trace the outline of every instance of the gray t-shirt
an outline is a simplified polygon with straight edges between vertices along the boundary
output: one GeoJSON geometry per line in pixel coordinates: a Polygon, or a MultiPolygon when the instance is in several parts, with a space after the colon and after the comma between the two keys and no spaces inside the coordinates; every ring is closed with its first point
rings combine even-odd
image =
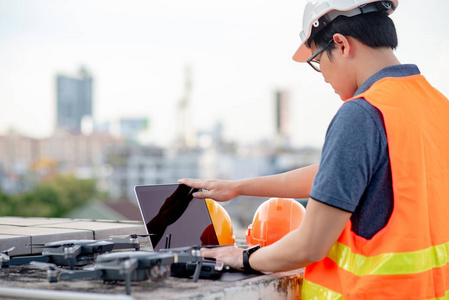
{"type": "MultiPolygon", "coordinates": [[[[313,199],[337,208],[351,212],[352,229],[357,235],[370,239],[388,223],[393,207],[393,195],[391,173],[387,139],[383,119],[381,112],[362,98],[343,103],[331,122],[327,131],[318,172],[315,178],[310,196],[313,199]]],[[[421,74],[416,65],[398,65],[385,68],[373,75],[360,86],[354,95],[355,96],[366,91],[377,81],[386,77],[401,77],[421,74]]]]}

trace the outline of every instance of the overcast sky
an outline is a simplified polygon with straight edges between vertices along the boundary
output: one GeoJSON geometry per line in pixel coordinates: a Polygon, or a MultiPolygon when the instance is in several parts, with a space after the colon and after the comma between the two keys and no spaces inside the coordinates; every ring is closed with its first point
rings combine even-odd
{"type": "MultiPolygon", "coordinates": [[[[308,65],[294,62],[291,58],[300,42],[299,34],[305,0],[262,1],[248,0],[211,1],[207,0],[130,0],[125,1],[99,0],[0,0],[0,134],[12,127],[24,134],[36,137],[49,136],[53,131],[55,120],[55,77],[57,73],[74,74],[82,64],[92,72],[95,81],[94,102],[94,118],[99,121],[113,121],[123,117],[150,117],[149,142],[167,144],[173,137],[176,102],[183,96],[184,70],[189,65],[192,70],[193,88],[191,97],[192,121],[196,129],[208,130],[217,122],[223,122],[226,139],[252,142],[274,136],[274,93],[278,88],[289,92],[292,137],[295,145],[321,145],[328,124],[342,102],[329,85],[325,84],[320,74],[313,71],[308,65]]],[[[449,25],[449,1],[439,0],[419,1],[400,1],[398,9],[392,16],[399,34],[399,44],[397,55],[402,63],[416,63],[427,78],[445,95],[449,95],[448,73],[449,25]]]]}

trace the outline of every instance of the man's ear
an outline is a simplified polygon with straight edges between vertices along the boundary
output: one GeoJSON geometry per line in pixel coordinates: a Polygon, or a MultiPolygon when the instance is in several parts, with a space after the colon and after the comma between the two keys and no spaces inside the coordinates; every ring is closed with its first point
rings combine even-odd
{"type": "Polygon", "coordinates": [[[344,58],[348,58],[350,54],[352,49],[351,50],[352,43],[350,43],[350,40],[343,35],[339,33],[337,33],[333,35],[333,37],[334,41],[339,54],[344,58]]]}

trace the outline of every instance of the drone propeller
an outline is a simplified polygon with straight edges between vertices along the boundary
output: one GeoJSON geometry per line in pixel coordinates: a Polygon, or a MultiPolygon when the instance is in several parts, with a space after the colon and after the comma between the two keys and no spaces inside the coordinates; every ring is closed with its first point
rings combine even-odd
{"type": "Polygon", "coordinates": [[[0,252],[2,253],[9,254],[9,252],[13,251],[15,248],[16,247],[12,247],[7,250],[0,252]]]}
{"type": "Polygon", "coordinates": [[[6,262],[10,260],[9,252],[13,251],[15,248],[16,247],[12,247],[7,250],[0,252],[0,262],[6,262]]]}
{"type": "Polygon", "coordinates": [[[30,264],[35,266],[41,269],[45,269],[49,267],[58,267],[54,264],[50,263],[39,262],[33,261],[31,262],[30,263],[30,264]]]}
{"type": "Polygon", "coordinates": [[[67,270],[59,267],[56,265],[52,263],[48,263],[35,261],[30,262],[30,264],[42,269],[46,269],[56,271],[67,272],[67,270]]]}
{"type": "Polygon", "coordinates": [[[198,250],[202,247],[198,246],[188,246],[184,247],[168,248],[161,249],[158,251],[163,252],[186,252],[190,250],[198,250]]]}
{"type": "Polygon", "coordinates": [[[161,249],[158,251],[163,252],[186,252],[190,250],[199,250],[202,248],[206,248],[208,249],[213,248],[228,247],[233,245],[204,245],[200,246],[196,245],[198,246],[188,246],[184,247],[168,248],[161,249]]]}
{"type": "Polygon", "coordinates": [[[70,243],[56,244],[52,245],[44,244],[26,244],[26,245],[29,249],[30,247],[37,248],[54,248],[67,247],[71,247],[75,246],[75,243],[71,242],[70,243]]]}
{"type": "Polygon", "coordinates": [[[125,239],[130,238],[135,239],[139,237],[148,237],[156,234],[130,234],[128,235],[116,235],[110,236],[110,239],[113,238],[125,239]]]}

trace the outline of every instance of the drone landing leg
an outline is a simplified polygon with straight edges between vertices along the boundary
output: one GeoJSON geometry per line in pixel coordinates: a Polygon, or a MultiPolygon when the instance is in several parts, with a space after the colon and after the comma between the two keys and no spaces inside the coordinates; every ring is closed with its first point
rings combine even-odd
{"type": "Polygon", "coordinates": [[[200,276],[200,274],[202,267],[202,261],[200,258],[200,260],[196,262],[196,266],[193,276],[193,281],[196,282],[197,282],[200,276]]]}
{"type": "Polygon", "coordinates": [[[131,295],[131,272],[127,272],[126,274],[126,278],[125,282],[126,286],[126,293],[127,295],[131,295]]]}

